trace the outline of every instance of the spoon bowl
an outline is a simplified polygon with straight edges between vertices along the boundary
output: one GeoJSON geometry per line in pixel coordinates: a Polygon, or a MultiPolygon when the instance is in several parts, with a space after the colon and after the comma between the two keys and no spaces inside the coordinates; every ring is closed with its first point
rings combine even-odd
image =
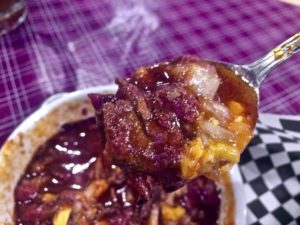
{"type": "Polygon", "coordinates": [[[258,117],[259,99],[259,91],[260,86],[268,74],[275,68],[295,54],[300,52],[300,33],[297,33],[270,51],[263,57],[249,64],[242,65],[238,65],[219,61],[205,61],[208,63],[213,64],[220,73],[228,77],[230,81],[227,86],[227,88],[231,88],[232,96],[237,97],[243,101],[246,100],[248,107],[246,108],[251,109],[252,118],[257,118],[253,120],[253,128],[255,125],[258,117]],[[235,92],[236,89],[243,90],[243,93],[239,92],[235,92]],[[241,89],[240,85],[244,86],[241,89]]]}

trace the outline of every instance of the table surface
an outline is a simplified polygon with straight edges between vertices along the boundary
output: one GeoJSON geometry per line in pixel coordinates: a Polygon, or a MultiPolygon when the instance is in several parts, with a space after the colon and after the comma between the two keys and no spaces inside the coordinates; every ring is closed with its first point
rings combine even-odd
{"type": "MultiPolygon", "coordinates": [[[[28,0],[29,13],[27,20],[17,29],[5,36],[0,37],[0,144],[16,126],[48,97],[59,92],[67,92],[92,86],[113,83],[116,76],[131,74],[139,66],[148,64],[186,54],[194,54],[207,59],[221,60],[239,64],[249,63],[257,59],[282,41],[300,30],[300,8],[293,5],[272,0],[265,0],[263,4],[258,0],[202,1],[197,0],[177,1],[123,0],[110,1],[106,0],[28,0]]],[[[272,72],[261,87],[261,98],[260,111],[281,114],[300,114],[300,77],[299,73],[300,65],[300,56],[296,56],[272,72]]]]}
{"type": "MultiPolygon", "coordinates": [[[[186,54],[193,54],[208,59],[221,60],[239,64],[247,64],[261,57],[268,51],[287,38],[300,31],[300,7],[273,0],[229,0],[225,1],[215,0],[160,1],[144,0],[28,0],[29,13],[26,22],[8,35],[0,37],[0,145],[16,126],[26,117],[39,107],[44,100],[55,93],[71,91],[88,87],[113,83],[117,76],[131,74],[136,67],[186,54]]],[[[263,113],[253,140],[242,156],[240,167],[245,184],[248,213],[247,224],[288,224],[293,225],[300,224],[300,119],[296,117],[286,120],[269,115],[265,118],[263,113]],[[269,127],[278,124],[277,128],[269,127]]],[[[300,114],[300,54],[274,70],[265,80],[260,93],[261,100],[260,111],[276,114],[300,114]]]]}

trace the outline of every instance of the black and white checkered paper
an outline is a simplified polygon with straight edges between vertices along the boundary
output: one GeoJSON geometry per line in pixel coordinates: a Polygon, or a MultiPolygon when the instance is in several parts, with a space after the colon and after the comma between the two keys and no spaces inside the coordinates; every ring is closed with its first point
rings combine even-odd
{"type": "Polygon", "coordinates": [[[255,135],[252,141],[241,157],[241,161],[239,167],[243,178],[246,196],[247,206],[247,224],[256,225],[300,225],[300,116],[281,116],[262,114],[256,128],[255,135]]]}

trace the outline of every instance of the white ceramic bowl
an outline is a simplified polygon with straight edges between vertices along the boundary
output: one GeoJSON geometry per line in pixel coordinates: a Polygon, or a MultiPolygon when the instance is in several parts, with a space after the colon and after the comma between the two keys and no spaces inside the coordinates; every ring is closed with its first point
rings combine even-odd
{"type": "MultiPolygon", "coordinates": [[[[0,224],[13,225],[14,199],[13,192],[18,181],[38,146],[45,142],[47,139],[57,132],[61,125],[67,122],[76,121],[93,115],[93,110],[87,98],[87,93],[114,93],[117,88],[115,85],[110,85],[106,86],[101,86],[77,91],[70,93],[63,93],[55,95],[46,100],[39,109],[20,124],[10,136],[2,147],[0,154],[0,224]],[[82,113],[83,109],[89,113],[86,114],[82,113]]],[[[230,209],[235,211],[235,225],[246,225],[246,209],[245,196],[241,176],[238,167],[235,166],[230,173],[230,178],[233,188],[235,205],[235,209],[230,209]]]]}

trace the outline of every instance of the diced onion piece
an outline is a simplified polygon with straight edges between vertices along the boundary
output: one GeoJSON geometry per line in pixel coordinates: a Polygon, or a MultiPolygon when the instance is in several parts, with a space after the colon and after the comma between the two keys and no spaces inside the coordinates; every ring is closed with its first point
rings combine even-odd
{"type": "Polygon", "coordinates": [[[236,138],[234,133],[220,126],[215,125],[212,123],[208,121],[204,121],[200,126],[200,130],[201,129],[211,137],[214,139],[228,141],[232,142],[236,141],[236,138]]]}
{"type": "Polygon", "coordinates": [[[231,114],[229,110],[224,104],[214,101],[208,101],[210,100],[206,101],[202,104],[204,111],[206,111],[210,113],[217,119],[218,119],[221,124],[225,125],[230,118],[231,116],[231,114]]]}
{"type": "Polygon", "coordinates": [[[188,66],[188,71],[187,71],[189,79],[189,81],[188,81],[192,88],[198,96],[203,96],[209,99],[212,99],[215,95],[220,84],[220,79],[214,66],[207,64],[200,65],[196,64],[192,64],[188,66]]]}
{"type": "Polygon", "coordinates": [[[207,147],[209,144],[210,143],[210,139],[208,135],[202,132],[201,133],[200,131],[199,136],[201,139],[204,147],[207,147]]]}
{"type": "Polygon", "coordinates": [[[237,139],[237,147],[241,148],[239,149],[243,149],[246,147],[250,140],[252,136],[253,131],[251,128],[251,126],[243,122],[245,120],[239,120],[229,123],[228,128],[228,129],[236,133],[237,139]]]}
{"type": "Polygon", "coordinates": [[[234,101],[230,101],[228,104],[228,107],[231,112],[235,115],[240,115],[245,112],[243,111],[245,110],[243,106],[238,102],[234,101]]]}
{"type": "Polygon", "coordinates": [[[54,216],[53,221],[53,225],[67,225],[72,209],[72,208],[68,206],[66,207],[60,208],[56,214],[54,216]]]}
{"type": "Polygon", "coordinates": [[[150,215],[147,222],[147,225],[159,225],[159,209],[157,205],[153,205],[152,209],[151,210],[150,215]]]}

